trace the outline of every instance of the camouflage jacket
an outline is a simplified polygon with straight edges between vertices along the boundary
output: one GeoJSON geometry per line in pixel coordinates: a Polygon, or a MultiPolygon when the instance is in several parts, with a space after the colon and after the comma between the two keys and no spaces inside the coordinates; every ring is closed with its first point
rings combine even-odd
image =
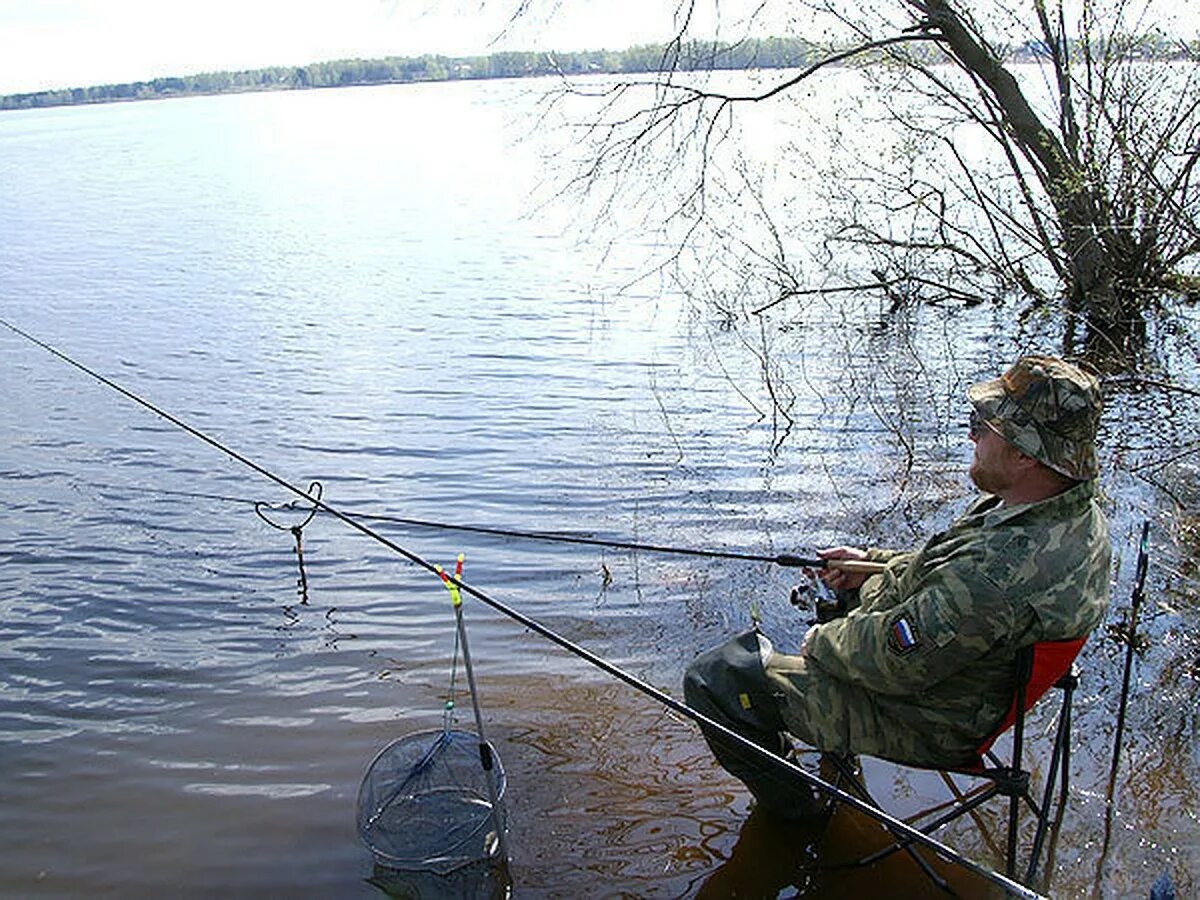
{"type": "Polygon", "coordinates": [[[872,707],[870,718],[904,734],[880,735],[876,746],[856,748],[861,752],[927,764],[952,764],[963,759],[998,723],[1011,703],[1017,650],[1043,640],[1067,640],[1085,635],[1100,623],[1108,600],[1110,549],[1106,520],[1096,501],[1094,481],[1085,481],[1054,497],[1031,504],[1003,506],[995,496],[984,495],[944,532],[936,534],[915,552],[870,551],[871,558],[889,563],[885,571],[866,580],[859,593],[859,604],[844,617],[816,627],[808,638],[807,657],[814,668],[853,689],[872,707]]]}

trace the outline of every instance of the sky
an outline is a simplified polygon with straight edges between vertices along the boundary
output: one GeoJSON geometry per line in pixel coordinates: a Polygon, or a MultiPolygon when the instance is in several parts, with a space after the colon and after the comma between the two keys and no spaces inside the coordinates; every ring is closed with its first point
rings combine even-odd
{"type": "MultiPolygon", "coordinates": [[[[507,49],[618,49],[637,44],[665,41],[675,33],[674,14],[682,0],[200,0],[186,4],[164,0],[0,0],[0,94],[143,80],[208,71],[250,69],[356,57],[417,56],[426,53],[469,55],[507,49]],[[507,27],[515,9],[530,7],[513,28],[507,27]]],[[[785,18],[802,5],[788,2],[766,3],[761,0],[697,0],[692,34],[713,34],[713,10],[719,11],[724,34],[738,33],[737,23],[751,11],[765,8],[753,33],[789,33],[785,18]]],[[[1200,33],[1200,0],[1159,0],[1158,6],[1187,37],[1200,33]]]]}
{"type": "Polygon", "coordinates": [[[543,0],[506,32],[506,24],[523,0],[204,0],[183,4],[168,0],[0,0],[0,94],[151,79],[155,77],[228,69],[248,69],[354,57],[415,56],[427,53],[466,55],[501,49],[567,49],[617,48],[669,38],[675,3],[647,0],[543,0]]]}

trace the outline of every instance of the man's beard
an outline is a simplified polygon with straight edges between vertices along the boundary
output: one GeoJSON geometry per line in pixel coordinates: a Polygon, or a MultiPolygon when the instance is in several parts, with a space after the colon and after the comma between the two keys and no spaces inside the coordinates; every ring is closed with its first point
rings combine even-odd
{"type": "Polygon", "coordinates": [[[983,465],[977,459],[972,464],[969,470],[969,475],[974,484],[983,492],[993,494],[999,494],[1011,487],[1011,478],[1004,472],[992,466],[983,465]]]}

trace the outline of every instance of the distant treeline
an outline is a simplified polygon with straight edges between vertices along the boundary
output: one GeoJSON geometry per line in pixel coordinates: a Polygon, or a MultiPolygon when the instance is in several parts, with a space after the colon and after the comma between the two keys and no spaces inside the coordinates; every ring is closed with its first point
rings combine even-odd
{"type": "Polygon", "coordinates": [[[800,39],[774,38],[744,42],[736,45],[687,44],[672,52],[660,45],[644,45],[618,51],[532,52],[497,52],[486,56],[452,57],[434,55],[343,60],[315,63],[298,67],[277,67],[231,72],[214,72],[128,83],[24,93],[0,97],[0,110],[147,99],[182,95],[457,80],[529,77],[562,73],[567,75],[644,73],[659,71],[667,62],[685,70],[799,67],[819,58],[824,49],[800,39]]]}
{"type": "MultiPolygon", "coordinates": [[[[815,44],[800,38],[768,38],[743,41],[733,45],[696,42],[680,45],[643,45],[617,51],[603,50],[563,52],[500,52],[485,56],[451,57],[434,55],[329,61],[297,67],[280,66],[251,70],[214,72],[127,83],[23,93],[0,97],[0,110],[114,102],[192,95],[398,83],[528,77],[561,74],[632,74],[657,72],[669,67],[685,71],[793,68],[812,64],[841,48],[815,44]]],[[[1175,58],[1164,46],[1146,45],[1138,54],[1157,59],[1175,58]]],[[[1012,49],[1013,58],[1035,59],[1040,48],[1032,45],[1012,49]]],[[[1171,44],[1178,53],[1195,55],[1198,48],[1171,44]]],[[[933,57],[933,47],[915,49],[933,57]]]]}

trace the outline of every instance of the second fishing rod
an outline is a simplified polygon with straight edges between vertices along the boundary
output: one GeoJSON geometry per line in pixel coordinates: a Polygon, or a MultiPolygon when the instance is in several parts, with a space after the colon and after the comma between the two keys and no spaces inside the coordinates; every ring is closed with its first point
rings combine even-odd
{"type": "MultiPolygon", "coordinates": [[[[383,522],[418,528],[480,534],[510,539],[560,543],[639,552],[770,563],[784,567],[813,568],[830,568],[852,573],[871,574],[883,571],[885,563],[870,560],[848,559],[830,559],[818,556],[803,556],[792,554],[760,554],[736,551],[681,547],[542,531],[533,531],[465,524],[390,515],[358,513],[356,517],[364,521],[383,522]]],[[[299,509],[295,500],[276,508],[285,509],[299,509]]]]}
{"type": "MultiPolygon", "coordinates": [[[[784,553],[772,554],[654,544],[586,534],[529,530],[418,518],[397,515],[356,511],[355,517],[361,521],[392,524],[413,528],[477,534],[513,540],[523,540],[589,546],[627,551],[768,563],[785,567],[821,569],[828,568],[854,573],[871,574],[883,571],[886,563],[856,559],[833,559],[784,553]]],[[[179,491],[156,488],[131,488],[152,493],[238,503],[253,506],[261,518],[265,512],[299,513],[309,518],[316,513],[328,513],[318,502],[320,491],[301,493],[300,499],[273,504],[249,498],[192,491],[179,491]]],[[[131,486],[123,485],[119,490],[128,491],[131,486]]],[[[117,486],[94,484],[98,488],[117,486]]],[[[275,527],[280,527],[270,520],[265,520],[275,527]]]]}

